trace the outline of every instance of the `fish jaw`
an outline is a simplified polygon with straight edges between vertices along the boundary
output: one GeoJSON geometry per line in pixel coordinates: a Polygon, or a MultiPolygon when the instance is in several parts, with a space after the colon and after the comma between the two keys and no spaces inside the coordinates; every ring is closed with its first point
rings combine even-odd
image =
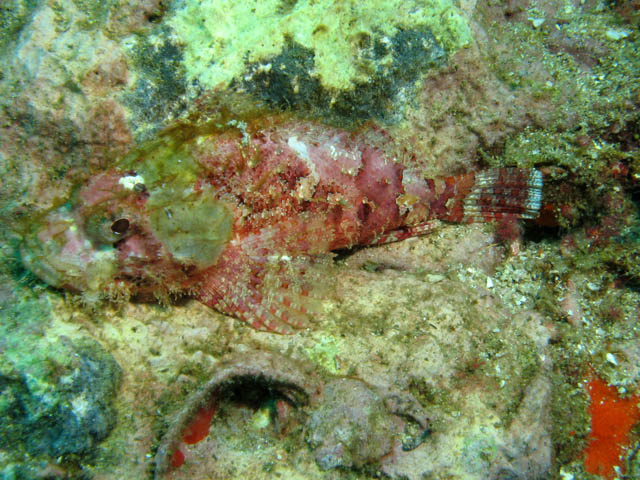
{"type": "Polygon", "coordinates": [[[38,223],[42,226],[25,237],[21,247],[21,256],[24,266],[49,285],[76,291],[84,291],[101,290],[110,283],[117,269],[116,262],[116,252],[114,248],[96,248],[85,233],[84,229],[80,227],[72,209],[66,205],[47,213],[38,223]]]}

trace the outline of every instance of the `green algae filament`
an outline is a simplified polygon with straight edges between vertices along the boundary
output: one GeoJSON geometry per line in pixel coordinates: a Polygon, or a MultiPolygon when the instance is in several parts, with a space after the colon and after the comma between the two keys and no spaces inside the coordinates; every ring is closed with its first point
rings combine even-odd
{"type": "Polygon", "coordinates": [[[587,472],[611,480],[618,476],[617,469],[624,473],[623,458],[623,449],[629,444],[629,433],[631,429],[640,419],[640,409],[637,405],[640,401],[640,396],[636,395],[628,398],[620,398],[616,388],[609,385],[597,376],[588,381],[587,388],[590,399],[590,404],[588,410],[591,416],[591,431],[588,438],[589,442],[585,450],[585,468],[587,472]]]}

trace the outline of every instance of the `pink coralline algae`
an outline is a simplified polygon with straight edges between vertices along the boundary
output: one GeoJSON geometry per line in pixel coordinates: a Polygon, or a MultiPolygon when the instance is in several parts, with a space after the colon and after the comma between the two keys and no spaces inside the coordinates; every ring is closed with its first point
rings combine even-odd
{"type": "Polygon", "coordinates": [[[25,236],[21,253],[26,266],[51,285],[84,292],[87,297],[150,295],[159,298],[167,295],[190,294],[217,310],[250,323],[254,328],[283,332],[307,323],[322,296],[316,274],[328,261],[333,250],[393,241],[424,233],[432,220],[463,222],[535,217],[540,207],[542,180],[539,172],[527,169],[503,168],[427,180],[420,175],[410,152],[397,146],[381,131],[352,132],[309,122],[267,117],[248,124],[236,121],[220,126],[174,129],[117,162],[116,167],[92,176],[67,202],[33,222],[32,233],[25,236]]]}

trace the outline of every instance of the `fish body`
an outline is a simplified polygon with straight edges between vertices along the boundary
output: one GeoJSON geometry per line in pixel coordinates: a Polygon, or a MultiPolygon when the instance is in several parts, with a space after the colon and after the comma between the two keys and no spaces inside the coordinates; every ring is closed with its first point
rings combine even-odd
{"type": "Polygon", "coordinates": [[[51,285],[98,294],[192,294],[210,307],[248,322],[256,328],[280,332],[302,325],[312,313],[313,282],[309,280],[313,264],[325,262],[331,251],[404,238],[420,232],[422,226],[435,219],[457,222],[488,221],[504,217],[534,218],[540,206],[542,179],[536,170],[510,168],[489,170],[445,178],[425,179],[393,154],[392,142],[382,133],[351,132],[315,123],[272,119],[253,126],[237,123],[233,127],[204,129],[184,136],[167,136],[120,161],[115,168],[91,177],[66,204],[54,209],[35,222],[33,232],[25,238],[21,255],[26,266],[51,285]]]}

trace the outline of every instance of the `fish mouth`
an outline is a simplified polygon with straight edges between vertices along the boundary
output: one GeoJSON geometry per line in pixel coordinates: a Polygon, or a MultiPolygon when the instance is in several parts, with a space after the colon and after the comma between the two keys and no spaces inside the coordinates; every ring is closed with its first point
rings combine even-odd
{"type": "Polygon", "coordinates": [[[62,272],[48,260],[50,257],[49,252],[46,252],[44,247],[33,235],[29,235],[20,246],[20,255],[24,267],[40,279],[49,285],[55,287],[63,287],[66,281],[64,272],[62,272]]]}
{"type": "Polygon", "coordinates": [[[20,249],[20,254],[23,265],[35,275],[50,286],[78,291],[97,289],[102,289],[112,277],[116,267],[115,248],[96,249],[86,236],[82,228],[79,228],[69,209],[63,207],[49,213],[37,223],[38,227],[24,237],[20,249]]]}

